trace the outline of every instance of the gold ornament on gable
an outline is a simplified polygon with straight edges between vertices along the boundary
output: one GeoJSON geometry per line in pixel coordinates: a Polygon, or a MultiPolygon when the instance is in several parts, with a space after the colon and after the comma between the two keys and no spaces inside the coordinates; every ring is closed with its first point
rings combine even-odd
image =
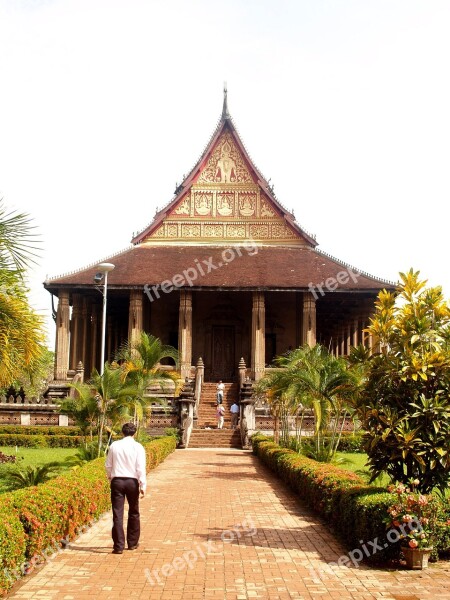
{"type": "Polygon", "coordinates": [[[218,142],[198,180],[198,183],[226,183],[230,184],[243,183],[251,183],[253,180],[242,156],[237,147],[231,134],[226,132],[219,138],[218,142]]]}
{"type": "Polygon", "coordinates": [[[174,211],[174,214],[179,215],[190,215],[190,196],[186,196],[182,201],[176,208],[174,211]]]}
{"type": "Polygon", "coordinates": [[[210,192],[195,192],[195,214],[202,216],[210,215],[212,210],[212,206],[213,194],[210,192]]]}
{"type": "Polygon", "coordinates": [[[205,237],[223,238],[223,225],[218,225],[206,224],[204,227],[204,233],[205,237]]]}
{"type": "Polygon", "coordinates": [[[247,193],[243,192],[239,194],[239,211],[240,215],[248,217],[255,214],[256,209],[257,193],[247,193]]]}
{"type": "Polygon", "coordinates": [[[276,216],[276,214],[271,207],[265,198],[261,198],[261,203],[260,216],[263,217],[267,218],[271,218],[276,216]]]}
{"type": "Polygon", "coordinates": [[[217,193],[217,213],[222,216],[230,216],[234,214],[234,209],[235,197],[234,193],[229,193],[226,192],[222,193],[217,193]]]}

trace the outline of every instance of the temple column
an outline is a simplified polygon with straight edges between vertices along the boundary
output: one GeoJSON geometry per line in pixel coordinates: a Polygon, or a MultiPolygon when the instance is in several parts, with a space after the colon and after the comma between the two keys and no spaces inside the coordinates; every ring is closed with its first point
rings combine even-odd
{"type": "Polygon", "coordinates": [[[315,346],[316,342],[316,304],[314,298],[310,292],[304,292],[303,295],[302,329],[302,337],[301,341],[302,345],[307,344],[311,347],[315,346]]]}
{"type": "Polygon", "coordinates": [[[130,292],[129,309],[128,338],[129,344],[134,344],[138,342],[141,333],[143,329],[143,294],[141,290],[133,290],[130,292]]]}
{"type": "Polygon", "coordinates": [[[82,343],[83,331],[82,308],[82,298],[81,294],[75,293],[72,296],[71,334],[70,343],[70,369],[76,370],[78,362],[82,360],[82,343]]]}
{"type": "Polygon", "coordinates": [[[350,322],[349,322],[346,327],[346,332],[347,336],[346,343],[347,351],[347,355],[350,354],[350,350],[352,346],[352,327],[350,322]]]}
{"type": "Polygon", "coordinates": [[[265,369],[265,299],[264,292],[253,292],[252,317],[252,329],[251,352],[251,365],[252,377],[256,382],[264,375],[265,369]]]}
{"type": "Polygon", "coordinates": [[[66,380],[69,367],[70,323],[70,314],[69,291],[60,291],[56,319],[55,361],[54,376],[55,380],[66,380]]]}
{"type": "Polygon", "coordinates": [[[358,317],[355,317],[353,321],[353,326],[352,343],[355,348],[359,345],[359,321],[358,317]]]}
{"type": "Polygon", "coordinates": [[[91,331],[90,327],[91,319],[91,298],[84,296],[82,304],[82,334],[81,347],[82,351],[81,356],[82,356],[81,360],[84,368],[84,372],[89,375],[91,371],[91,356],[90,335],[91,331]]]}
{"type": "Polygon", "coordinates": [[[91,370],[95,368],[99,372],[99,359],[98,355],[99,347],[99,332],[100,310],[100,305],[96,302],[92,304],[91,327],[91,370]]]}
{"type": "Polygon", "coordinates": [[[179,319],[179,357],[182,381],[186,379],[186,377],[190,377],[192,362],[192,294],[191,290],[182,290],[180,292],[179,319]]]}

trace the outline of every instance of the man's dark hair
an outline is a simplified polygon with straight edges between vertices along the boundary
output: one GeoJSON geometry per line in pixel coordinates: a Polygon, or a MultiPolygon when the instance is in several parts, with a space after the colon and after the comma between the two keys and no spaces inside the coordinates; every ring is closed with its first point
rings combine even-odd
{"type": "Polygon", "coordinates": [[[136,425],[134,423],[130,422],[129,423],[125,423],[122,428],[122,432],[124,436],[132,436],[136,433],[137,429],[136,425]]]}

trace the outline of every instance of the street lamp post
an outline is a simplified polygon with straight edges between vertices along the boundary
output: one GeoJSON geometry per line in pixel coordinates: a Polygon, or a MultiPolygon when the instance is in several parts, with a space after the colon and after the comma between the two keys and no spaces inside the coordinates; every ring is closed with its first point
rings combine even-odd
{"type": "Polygon", "coordinates": [[[115,265],[111,263],[102,263],[97,266],[99,272],[95,275],[94,280],[96,283],[100,283],[103,279],[103,290],[101,290],[103,297],[102,331],[101,342],[101,354],[100,371],[100,375],[103,375],[104,370],[105,352],[106,324],[107,298],[107,287],[108,273],[114,269],[115,265]]]}

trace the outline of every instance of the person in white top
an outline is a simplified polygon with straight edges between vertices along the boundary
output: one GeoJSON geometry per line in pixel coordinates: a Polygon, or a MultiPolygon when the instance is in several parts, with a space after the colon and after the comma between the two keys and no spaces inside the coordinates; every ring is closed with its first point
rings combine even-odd
{"type": "Polygon", "coordinates": [[[123,523],[125,497],[129,505],[127,527],[127,543],[129,551],[137,548],[139,544],[140,528],[139,497],[143,498],[146,490],[146,457],[144,447],[133,439],[137,429],[135,423],[127,423],[122,427],[123,439],[112,443],[109,450],[105,465],[107,474],[111,487],[111,500],[113,515],[113,523],[112,534],[114,554],[122,554],[125,546],[125,537],[123,523]]]}
{"type": "Polygon", "coordinates": [[[238,405],[235,401],[230,408],[231,416],[231,427],[232,429],[236,429],[238,424],[240,410],[238,405]]]}
{"type": "Polygon", "coordinates": [[[221,380],[220,380],[217,385],[216,387],[217,393],[217,404],[221,404],[223,401],[224,392],[225,386],[221,380]]]}

